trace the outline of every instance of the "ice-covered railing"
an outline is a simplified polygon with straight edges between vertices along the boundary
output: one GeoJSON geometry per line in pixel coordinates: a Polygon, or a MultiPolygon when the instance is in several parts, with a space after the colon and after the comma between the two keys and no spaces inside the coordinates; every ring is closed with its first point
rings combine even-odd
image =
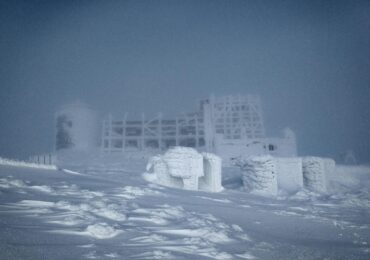
{"type": "Polygon", "coordinates": [[[57,170],[57,167],[54,165],[49,165],[33,163],[22,161],[15,160],[2,158],[0,156],[0,165],[12,166],[21,167],[35,168],[39,169],[52,170],[57,170]]]}
{"type": "Polygon", "coordinates": [[[37,164],[52,165],[56,164],[57,159],[55,154],[42,154],[40,155],[36,155],[29,157],[28,162],[37,164]]]}
{"type": "Polygon", "coordinates": [[[166,186],[191,190],[200,190],[216,192],[223,190],[221,183],[221,159],[216,155],[208,153],[198,153],[195,149],[186,147],[175,147],[170,149],[163,155],[158,155],[150,158],[146,170],[151,172],[151,176],[143,175],[149,179],[159,184],[166,186]]]}
{"type": "Polygon", "coordinates": [[[327,191],[327,175],[332,173],[335,167],[335,163],[332,159],[317,157],[306,157],[300,158],[298,157],[282,158],[273,157],[269,155],[263,156],[253,156],[246,159],[238,159],[234,161],[235,165],[239,166],[242,172],[242,178],[244,187],[246,191],[256,193],[262,195],[269,195],[276,196],[278,191],[293,192],[299,191],[300,189],[305,188],[313,192],[324,193],[327,191]]]}

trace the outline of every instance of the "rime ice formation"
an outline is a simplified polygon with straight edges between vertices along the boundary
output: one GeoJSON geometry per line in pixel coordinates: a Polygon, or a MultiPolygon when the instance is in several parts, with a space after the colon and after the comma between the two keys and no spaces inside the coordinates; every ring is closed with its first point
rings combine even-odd
{"type": "Polygon", "coordinates": [[[170,149],[163,155],[158,155],[151,158],[150,159],[147,166],[147,171],[152,171],[155,175],[155,182],[162,185],[178,188],[182,188],[190,190],[203,190],[216,192],[222,190],[221,181],[221,159],[215,155],[207,153],[200,154],[195,149],[186,147],[175,147],[170,149]]]}
{"type": "Polygon", "coordinates": [[[326,158],[314,157],[304,157],[302,167],[303,170],[304,184],[307,189],[317,192],[326,192],[327,190],[326,175],[331,173],[334,170],[335,164],[334,160],[326,158]]]}
{"type": "Polygon", "coordinates": [[[239,159],[236,163],[241,169],[243,174],[243,183],[246,190],[263,195],[277,195],[278,190],[282,190],[288,192],[294,192],[298,191],[304,187],[312,191],[321,193],[327,191],[326,176],[334,171],[335,163],[332,159],[316,157],[308,157],[300,158],[296,157],[286,158],[278,158],[267,155],[268,156],[261,156],[249,157],[248,159],[244,160],[239,159]]]}
{"type": "Polygon", "coordinates": [[[169,150],[164,154],[163,158],[167,165],[169,174],[173,177],[179,178],[183,180],[184,189],[194,190],[198,190],[198,183],[199,177],[202,177],[204,175],[203,170],[203,159],[202,155],[198,153],[195,149],[184,147],[176,147],[169,150]]]}
{"type": "Polygon", "coordinates": [[[221,169],[222,163],[221,158],[211,153],[202,153],[203,157],[203,162],[204,176],[199,179],[199,189],[201,190],[212,191],[217,192],[222,190],[223,188],[221,184],[222,180],[222,176],[221,169]]]}
{"type": "Polygon", "coordinates": [[[277,177],[277,172],[275,160],[272,156],[267,155],[265,156],[259,156],[251,157],[243,162],[241,165],[242,173],[242,178],[244,187],[247,191],[255,193],[262,195],[277,195],[278,188],[277,177]]]}

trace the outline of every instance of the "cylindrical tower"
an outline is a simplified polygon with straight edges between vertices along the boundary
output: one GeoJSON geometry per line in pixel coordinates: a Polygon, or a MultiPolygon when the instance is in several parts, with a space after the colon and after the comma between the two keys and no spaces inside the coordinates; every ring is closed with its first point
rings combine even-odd
{"type": "Polygon", "coordinates": [[[63,106],[55,115],[56,131],[55,150],[72,149],[84,151],[94,148],[98,147],[98,138],[99,126],[97,116],[95,112],[89,108],[86,104],[80,102],[76,102],[63,106]]]}

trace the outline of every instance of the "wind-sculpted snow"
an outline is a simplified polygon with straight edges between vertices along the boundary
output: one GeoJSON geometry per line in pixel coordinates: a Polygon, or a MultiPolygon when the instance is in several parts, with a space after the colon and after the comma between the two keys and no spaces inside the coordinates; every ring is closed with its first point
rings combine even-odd
{"type": "Polygon", "coordinates": [[[104,168],[112,168],[102,165],[99,169],[99,174],[90,166],[90,173],[81,166],[70,170],[84,173],[80,175],[59,171],[40,170],[29,168],[8,166],[0,168],[0,227],[2,231],[0,238],[0,249],[3,259],[150,259],[368,259],[370,255],[370,167],[339,167],[327,176],[327,192],[323,194],[304,189],[292,194],[278,194],[275,198],[257,196],[237,189],[242,187],[240,172],[225,167],[225,181],[232,182],[225,185],[234,189],[216,193],[172,189],[152,183],[145,182],[137,172],[117,171],[109,171],[104,176],[104,168]]]}

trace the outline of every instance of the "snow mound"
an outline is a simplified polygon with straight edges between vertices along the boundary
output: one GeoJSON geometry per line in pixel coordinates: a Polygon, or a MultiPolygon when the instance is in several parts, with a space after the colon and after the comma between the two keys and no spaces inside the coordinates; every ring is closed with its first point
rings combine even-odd
{"type": "Polygon", "coordinates": [[[163,155],[159,155],[151,157],[146,167],[147,171],[152,171],[152,175],[144,174],[144,179],[166,186],[191,190],[201,190],[217,192],[222,190],[221,181],[221,159],[216,155],[208,153],[198,153],[195,149],[186,147],[175,147],[170,149],[163,155]]]}
{"type": "Polygon", "coordinates": [[[86,229],[86,234],[92,237],[99,239],[106,239],[114,237],[123,232],[121,230],[117,230],[113,227],[112,227],[105,223],[97,223],[95,224],[89,225],[86,229]]]}

